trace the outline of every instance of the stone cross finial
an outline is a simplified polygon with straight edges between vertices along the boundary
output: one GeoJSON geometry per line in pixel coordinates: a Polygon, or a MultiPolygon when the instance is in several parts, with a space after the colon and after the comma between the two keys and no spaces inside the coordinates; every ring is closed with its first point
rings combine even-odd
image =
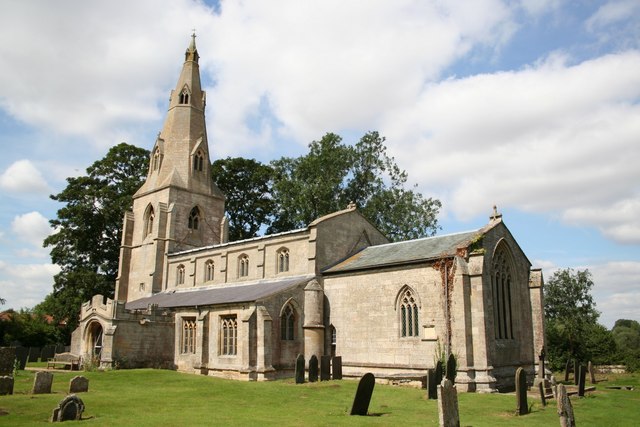
{"type": "Polygon", "coordinates": [[[491,216],[490,217],[490,221],[494,222],[499,220],[502,218],[502,214],[499,213],[495,204],[493,207],[493,212],[491,216]]]}

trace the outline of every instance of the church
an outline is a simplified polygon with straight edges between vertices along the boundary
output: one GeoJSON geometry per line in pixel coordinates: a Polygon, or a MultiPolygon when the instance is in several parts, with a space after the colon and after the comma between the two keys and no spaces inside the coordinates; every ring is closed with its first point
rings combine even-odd
{"type": "Polygon", "coordinates": [[[225,214],[225,197],[213,182],[205,120],[206,93],[202,90],[194,35],[189,45],[178,81],[171,95],[165,122],[150,154],[148,178],[134,196],[132,211],[125,214],[114,300],[98,295],[82,305],[79,325],[72,335],[72,352],[105,367],[157,367],[228,378],[261,381],[294,376],[296,356],[341,355],[344,376],[356,377],[370,371],[380,378],[419,375],[434,367],[441,352],[452,353],[457,359],[457,389],[463,391],[496,391],[512,386],[515,369],[521,366],[532,374],[537,356],[544,347],[542,274],[529,261],[495,209],[483,228],[459,233],[392,243],[352,205],[317,219],[304,228],[240,241],[229,241],[225,214]]]}

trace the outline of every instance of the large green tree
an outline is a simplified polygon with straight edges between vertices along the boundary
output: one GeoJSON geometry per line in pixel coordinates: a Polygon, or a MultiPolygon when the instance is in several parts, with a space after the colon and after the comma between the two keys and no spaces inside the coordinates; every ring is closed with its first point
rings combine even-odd
{"type": "Polygon", "coordinates": [[[620,319],[616,321],[612,330],[612,334],[617,346],[618,352],[617,357],[617,361],[626,365],[629,371],[635,371],[640,370],[640,323],[636,320],[620,319]]]}
{"type": "Polygon", "coordinates": [[[276,205],[274,220],[268,232],[278,232],[303,227],[319,217],[344,208],[352,202],[384,233],[393,240],[399,240],[433,235],[437,229],[437,215],[441,205],[438,199],[426,198],[413,187],[407,186],[407,174],[397,166],[393,157],[386,152],[385,139],[376,132],[368,132],[353,146],[344,144],[338,135],[329,133],[319,140],[310,143],[308,154],[297,158],[285,157],[272,162],[274,173],[273,195],[276,205]]]}
{"type": "Polygon", "coordinates": [[[44,246],[51,248],[51,260],[62,268],[54,279],[54,290],[42,304],[58,321],[65,321],[69,332],[75,328],[81,303],[99,293],[109,297],[113,296],[118,267],[119,251],[124,213],[131,208],[133,195],[145,180],[149,157],[149,151],[122,142],[111,148],[104,158],[93,163],[86,171],[86,175],[67,178],[67,187],[61,192],[50,197],[64,205],[58,210],[57,217],[49,222],[56,232],[45,239],[44,246]]]}
{"type": "Polygon", "coordinates": [[[226,197],[226,214],[229,220],[229,240],[237,240],[256,237],[261,228],[270,224],[273,214],[274,202],[270,194],[273,172],[272,168],[253,159],[235,158],[228,158],[215,161],[212,165],[212,174],[216,183],[226,197]]]}
{"type": "Polygon", "coordinates": [[[599,316],[591,292],[594,285],[591,274],[588,269],[575,271],[573,269],[567,268],[555,272],[545,285],[545,327],[547,338],[547,348],[550,361],[553,367],[557,369],[569,358],[576,358],[583,361],[590,359],[594,356],[593,351],[598,342],[611,344],[611,340],[606,337],[606,328],[598,328],[597,320],[599,316]],[[595,345],[589,345],[587,337],[591,337],[595,345]]]}

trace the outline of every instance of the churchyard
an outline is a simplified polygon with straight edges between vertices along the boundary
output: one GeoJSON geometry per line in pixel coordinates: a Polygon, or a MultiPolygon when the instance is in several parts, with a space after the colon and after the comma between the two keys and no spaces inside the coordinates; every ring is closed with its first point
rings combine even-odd
{"type": "MultiPolygon", "coordinates": [[[[52,411],[68,393],[70,379],[80,374],[89,380],[89,392],[77,394],[85,404],[82,424],[94,426],[131,425],[139,426],[244,425],[312,426],[317,425],[438,425],[438,400],[428,400],[425,389],[376,384],[366,416],[351,416],[350,412],[359,381],[352,380],[307,382],[297,385],[294,378],[270,382],[242,382],[162,370],[120,370],[85,372],[65,372],[55,371],[51,394],[32,394],[34,371],[19,371],[15,379],[14,394],[0,396],[0,425],[27,426],[50,424],[52,411]]],[[[640,374],[631,374],[606,374],[607,381],[597,382],[595,391],[586,393],[585,398],[571,397],[577,426],[634,426],[640,419],[640,374]],[[633,390],[607,389],[611,385],[634,386],[633,390]]],[[[529,414],[516,416],[517,403],[515,393],[493,394],[459,393],[458,398],[460,426],[559,426],[556,403],[552,398],[544,408],[536,395],[531,392],[528,398],[529,414]]]]}

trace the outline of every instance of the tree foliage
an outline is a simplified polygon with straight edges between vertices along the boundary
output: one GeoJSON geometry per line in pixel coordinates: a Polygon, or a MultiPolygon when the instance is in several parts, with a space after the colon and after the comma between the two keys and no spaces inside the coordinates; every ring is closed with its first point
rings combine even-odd
{"type": "Polygon", "coordinates": [[[629,371],[636,371],[640,370],[640,323],[634,320],[620,319],[616,321],[612,330],[612,334],[618,349],[617,359],[619,363],[624,363],[629,371]]]}
{"type": "Polygon", "coordinates": [[[51,319],[36,310],[22,309],[19,311],[9,310],[3,313],[3,317],[0,321],[0,346],[13,346],[17,345],[39,347],[50,344],[56,344],[61,343],[62,335],[61,331],[51,319]]]}
{"type": "Polygon", "coordinates": [[[104,158],[93,163],[86,171],[86,175],[67,178],[67,185],[63,191],[50,197],[65,205],[57,211],[57,218],[50,221],[56,232],[45,239],[44,246],[51,248],[51,260],[62,268],[54,279],[54,292],[45,300],[46,306],[58,321],[66,320],[70,331],[75,328],[81,303],[99,293],[112,298],[117,274],[123,217],[125,212],[131,209],[133,195],[145,180],[148,164],[149,151],[124,143],[111,148],[104,158]]]}
{"type": "Polygon", "coordinates": [[[270,224],[272,219],[274,203],[270,194],[270,190],[273,173],[272,168],[253,159],[235,158],[228,158],[215,161],[212,165],[212,175],[216,183],[226,197],[226,214],[229,220],[229,240],[238,240],[256,237],[261,228],[270,224]]]}
{"type": "Polygon", "coordinates": [[[387,154],[384,138],[376,132],[368,132],[353,146],[343,144],[340,136],[330,133],[309,145],[309,154],[296,158],[285,157],[272,162],[274,181],[272,192],[276,204],[273,222],[268,232],[279,232],[306,226],[319,217],[343,209],[352,202],[384,233],[392,240],[408,239],[433,235],[437,229],[437,214],[441,205],[439,200],[424,197],[412,187],[407,188],[407,174],[396,165],[394,158],[387,154]]]}

